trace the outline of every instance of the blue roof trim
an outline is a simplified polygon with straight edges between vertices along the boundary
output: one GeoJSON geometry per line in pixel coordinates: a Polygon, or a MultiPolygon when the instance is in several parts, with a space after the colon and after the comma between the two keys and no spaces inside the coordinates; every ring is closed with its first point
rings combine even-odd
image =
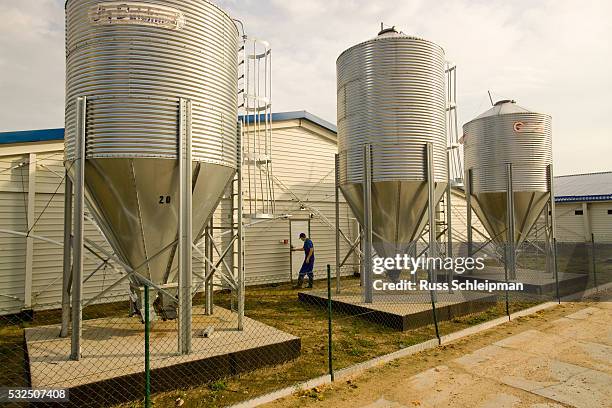
{"type": "Polygon", "coordinates": [[[29,142],[36,142],[57,140],[60,141],[64,139],[64,128],[57,128],[55,129],[29,130],[27,131],[0,132],[0,144],[20,143],[29,142]]]}
{"type": "MultiPolygon", "coordinates": [[[[337,133],[337,126],[321,118],[306,111],[290,111],[288,112],[282,112],[272,113],[272,122],[277,122],[289,120],[305,119],[322,127],[334,133],[337,133]]],[[[247,115],[245,122],[248,124],[253,123],[256,115],[247,115]]],[[[262,113],[260,116],[260,120],[263,120],[264,116],[262,113]]]]}
{"type": "MultiPolygon", "coordinates": [[[[64,128],[58,128],[56,129],[48,129],[8,132],[0,132],[0,144],[20,143],[59,140],[63,140],[64,136],[64,128]]],[[[337,129],[336,125],[306,111],[291,111],[289,112],[280,112],[272,114],[272,121],[277,122],[289,120],[305,119],[326,129],[337,134],[337,129]]],[[[255,116],[251,115],[246,116],[246,123],[253,123],[255,116]]],[[[260,115],[261,120],[263,120],[263,115],[260,115]]]]}
{"type": "Polygon", "coordinates": [[[570,196],[555,196],[555,202],[573,202],[596,201],[612,201],[612,194],[607,194],[603,195],[592,195],[570,196]]]}

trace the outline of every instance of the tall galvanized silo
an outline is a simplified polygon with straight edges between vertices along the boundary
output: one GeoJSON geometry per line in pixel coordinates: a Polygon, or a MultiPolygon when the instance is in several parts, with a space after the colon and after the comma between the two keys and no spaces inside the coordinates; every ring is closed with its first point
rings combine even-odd
{"type": "Polygon", "coordinates": [[[435,203],[440,199],[447,185],[447,150],[445,84],[445,61],[443,48],[432,42],[400,33],[393,29],[381,30],[377,37],[349,48],[340,55],[337,61],[337,77],[339,177],[340,188],[348,203],[361,224],[368,223],[364,216],[364,179],[366,172],[364,165],[364,146],[371,146],[372,242],[379,256],[392,256],[405,252],[410,243],[417,239],[425,224],[424,219],[428,209],[427,144],[431,146],[435,203]]]}
{"type": "Polygon", "coordinates": [[[138,272],[158,285],[176,281],[176,245],[179,211],[179,168],[180,134],[190,132],[192,147],[193,237],[198,238],[220,199],[224,188],[235,173],[237,157],[237,93],[238,69],[237,54],[239,33],[231,17],[206,0],[148,0],[144,2],[111,2],[96,0],[68,0],[66,4],[66,122],[65,155],[67,170],[72,173],[76,157],[75,142],[77,135],[77,98],[86,97],[85,197],[89,208],[117,255],[133,268],[143,265],[138,272]]]}
{"type": "Polygon", "coordinates": [[[494,104],[492,108],[464,125],[464,150],[466,177],[466,191],[469,195],[469,202],[493,241],[501,245],[510,244],[519,245],[524,241],[549,201],[551,193],[552,137],[550,115],[533,112],[518,105],[513,100],[503,100],[494,104]],[[507,222],[510,215],[514,218],[513,222],[507,222]],[[512,195],[507,194],[511,187],[512,195]]]}

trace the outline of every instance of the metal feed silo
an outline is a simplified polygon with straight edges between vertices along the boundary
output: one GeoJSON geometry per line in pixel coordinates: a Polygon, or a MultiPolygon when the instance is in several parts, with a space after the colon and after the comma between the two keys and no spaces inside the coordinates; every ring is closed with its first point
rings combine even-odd
{"type": "Polygon", "coordinates": [[[392,256],[405,251],[409,244],[417,239],[424,226],[428,207],[427,158],[427,143],[432,146],[436,202],[440,199],[447,185],[447,143],[445,109],[445,61],[443,49],[432,42],[400,33],[392,29],[381,30],[377,37],[349,48],[340,55],[337,61],[337,107],[339,170],[339,187],[362,226],[364,221],[364,146],[371,145],[371,186],[372,242],[379,256],[392,256]]]}
{"type": "Polygon", "coordinates": [[[550,197],[550,184],[552,157],[551,116],[534,112],[517,105],[511,100],[503,100],[494,104],[492,108],[464,125],[464,150],[467,190],[472,207],[492,239],[499,244],[507,243],[513,234],[512,245],[521,244],[546,206],[550,197]],[[509,213],[513,213],[514,223],[507,223],[509,213]],[[507,191],[510,185],[512,190],[509,204],[507,191]]]}
{"type": "Polygon", "coordinates": [[[179,157],[181,134],[190,133],[192,164],[192,217],[193,239],[199,237],[218,202],[224,188],[235,173],[237,158],[237,95],[238,67],[237,56],[239,33],[230,16],[206,0],[160,0],[132,1],[68,0],[66,6],[66,125],[65,149],[66,167],[71,173],[76,159],[75,144],[78,123],[76,99],[85,97],[85,199],[94,217],[120,259],[133,268],[140,266],[139,273],[158,285],[176,281],[176,244],[179,213],[179,157]]]}

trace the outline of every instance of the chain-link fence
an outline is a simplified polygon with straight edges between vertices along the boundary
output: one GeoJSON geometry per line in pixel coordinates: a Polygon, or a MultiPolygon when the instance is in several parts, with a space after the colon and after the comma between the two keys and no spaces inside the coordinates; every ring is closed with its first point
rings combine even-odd
{"type": "MultiPolygon", "coordinates": [[[[397,269],[374,274],[371,300],[364,295],[365,283],[356,245],[354,254],[345,257],[346,245],[340,258],[344,263],[337,278],[334,264],[329,267],[329,277],[318,264],[312,287],[297,288],[292,281],[247,286],[245,293],[245,317],[240,319],[238,291],[230,285],[216,281],[212,309],[200,284],[199,277],[195,277],[188,346],[180,327],[181,310],[173,306],[176,288],[134,287],[130,297],[126,285],[111,286],[126,274],[113,260],[98,251],[87,251],[84,268],[84,300],[80,353],[74,354],[71,324],[62,326],[62,265],[63,203],[61,181],[64,176],[62,164],[52,154],[16,156],[1,160],[0,178],[4,181],[1,243],[3,259],[0,270],[0,385],[4,401],[8,389],[67,389],[69,401],[59,402],[58,406],[97,407],[172,406],[199,407],[229,406],[286,387],[294,386],[427,341],[436,344],[443,336],[547,301],[559,302],[572,294],[574,299],[610,284],[612,277],[612,240],[607,234],[573,235],[566,231],[554,242],[547,233],[546,222],[543,218],[512,248],[476,232],[469,243],[460,217],[453,213],[453,245],[447,245],[444,225],[440,225],[437,253],[442,258],[482,257],[483,270],[459,271],[456,262],[450,270],[442,266],[397,269]],[[490,289],[485,283],[523,283],[523,288],[490,289]],[[33,163],[38,171],[36,195],[29,192],[33,163]],[[418,286],[423,281],[450,285],[446,287],[418,286]],[[513,267],[507,257],[514,252],[513,267]],[[470,280],[475,287],[460,286],[470,280]]],[[[109,249],[95,225],[88,221],[85,237],[102,248],[109,249]]],[[[429,255],[425,240],[411,249],[410,255],[417,258],[429,255]]],[[[317,389],[303,391],[304,398],[320,398],[317,389]]],[[[201,260],[194,259],[197,276],[204,270],[201,260]]],[[[480,225],[473,227],[484,233],[480,225]]]]}
{"type": "MultiPolygon", "coordinates": [[[[227,406],[287,386],[291,386],[338,370],[502,316],[550,300],[557,300],[557,285],[562,296],[609,284],[612,276],[612,245],[595,239],[592,243],[557,243],[557,262],[558,278],[550,288],[547,275],[531,286],[541,286],[540,292],[514,291],[507,297],[505,291],[462,292],[458,291],[376,291],[372,303],[364,302],[361,279],[352,266],[345,266],[338,287],[334,269],[330,268],[330,278],[315,275],[314,288],[295,288],[289,283],[250,287],[246,291],[246,314],[241,331],[238,327],[235,293],[228,290],[216,291],[212,315],[205,308],[204,298],[198,294],[193,301],[191,351],[182,355],[178,348],[178,320],[166,320],[152,307],[148,316],[130,315],[130,301],[118,301],[114,298],[101,298],[83,309],[81,352],[78,360],[70,360],[70,333],[61,338],[61,305],[41,311],[12,313],[5,309],[0,320],[1,361],[0,382],[3,387],[68,388],[70,401],[59,406],[143,406],[147,389],[155,406],[227,406]]],[[[516,270],[544,271],[546,261],[540,251],[520,248],[516,270]]],[[[398,277],[380,279],[385,282],[411,281],[416,278],[403,272],[398,277]]],[[[489,258],[485,264],[494,271],[504,267],[503,262],[489,258]]],[[[307,398],[318,398],[317,389],[303,392],[307,398]]],[[[416,279],[427,278],[426,271],[417,271],[416,279]]],[[[148,288],[148,297],[156,297],[156,289],[148,288]]],[[[458,254],[462,251],[462,243],[454,245],[458,254]]],[[[506,276],[496,271],[490,279],[506,276]]],[[[530,275],[518,273],[524,281],[530,275]]],[[[438,282],[446,278],[440,273],[438,282]]]]}

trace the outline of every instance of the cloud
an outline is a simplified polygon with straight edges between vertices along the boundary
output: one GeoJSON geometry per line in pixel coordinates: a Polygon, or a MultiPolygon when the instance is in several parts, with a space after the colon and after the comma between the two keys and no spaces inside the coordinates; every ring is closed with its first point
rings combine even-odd
{"type": "Polygon", "coordinates": [[[611,127],[607,119],[609,113],[607,92],[612,91],[612,76],[607,71],[612,62],[610,44],[612,33],[608,19],[612,11],[612,3],[603,0],[582,2],[553,0],[537,1],[403,1],[301,1],[271,0],[241,7],[240,2],[223,2],[244,20],[249,32],[269,40],[274,51],[274,110],[306,109],[335,123],[335,60],[344,49],[375,36],[381,21],[396,26],[404,32],[433,40],[445,48],[447,58],[458,65],[458,109],[460,122],[464,123],[490,107],[487,91],[491,91],[495,99],[513,98],[524,107],[553,115],[555,166],[558,174],[610,169],[607,158],[612,154],[611,127]]]}
{"type": "Polygon", "coordinates": [[[57,0],[22,0],[0,2],[0,14],[4,23],[0,26],[0,130],[19,130],[63,126],[64,98],[64,18],[63,3],[57,0]]]}
{"type": "MultiPolygon", "coordinates": [[[[601,0],[579,2],[571,0],[514,1],[444,0],[434,2],[422,0],[395,1],[371,0],[218,0],[219,5],[244,22],[249,34],[269,41],[273,49],[273,105],[275,111],[305,109],[335,123],[336,107],[335,60],[343,50],[376,35],[381,22],[396,26],[404,32],[433,40],[445,48],[447,58],[458,65],[458,101],[460,122],[464,123],[489,108],[488,89],[496,99],[513,98],[521,105],[553,116],[555,166],[558,174],[609,169],[609,158],[612,154],[609,96],[612,86],[612,76],[608,72],[612,60],[610,16],[612,12],[612,2],[601,0]]],[[[63,126],[64,74],[63,0],[17,0],[0,2],[0,14],[6,23],[0,26],[0,128],[4,130],[63,126]]]]}

